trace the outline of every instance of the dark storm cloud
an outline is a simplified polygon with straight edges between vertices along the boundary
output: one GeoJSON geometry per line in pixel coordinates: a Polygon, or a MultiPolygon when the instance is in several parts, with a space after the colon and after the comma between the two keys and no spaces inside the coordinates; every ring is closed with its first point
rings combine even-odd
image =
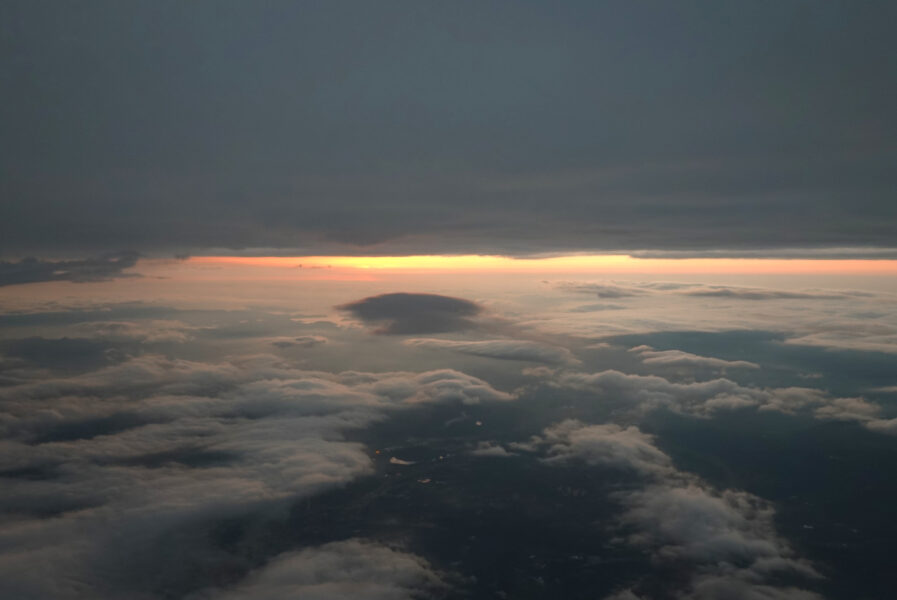
{"type": "Polygon", "coordinates": [[[377,333],[396,335],[401,335],[458,331],[474,328],[477,324],[471,319],[483,311],[479,305],[463,299],[433,294],[401,293],[391,293],[366,298],[336,307],[347,312],[367,324],[375,326],[377,333]]]}
{"type": "Polygon", "coordinates": [[[893,203],[897,88],[897,53],[890,24],[897,18],[894,2],[650,2],[483,3],[359,2],[138,2],[42,3],[13,0],[0,5],[3,46],[0,75],[4,111],[0,127],[0,237],[3,253],[84,252],[117,246],[166,253],[256,247],[312,252],[501,252],[525,254],[547,251],[609,249],[679,251],[726,248],[736,253],[761,248],[892,247],[897,236],[897,204],[893,203]]]}
{"type": "Polygon", "coordinates": [[[0,261],[0,286],[50,281],[95,282],[120,277],[137,276],[123,272],[137,264],[138,254],[133,252],[122,252],[97,257],[77,260],[50,261],[33,258],[26,258],[19,261],[0,261]]]}

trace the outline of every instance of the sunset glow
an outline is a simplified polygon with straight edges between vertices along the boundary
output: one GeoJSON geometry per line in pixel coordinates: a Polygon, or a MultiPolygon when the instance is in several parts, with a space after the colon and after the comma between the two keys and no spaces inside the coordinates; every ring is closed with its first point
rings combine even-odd
{"type": "Polygon", "coordinates": [[[220,264],[262,267],[399,271],[451,271],[550,272],[597,272],[694,274],[707,273],[769,274],[811,274],[832,273],[897,274],[897,260],[866,260],[848,259],[840,260],[729,258],[692,258],[684,259],[638,258],[627,255],[572,255],[541,258],[518,258],[490,255],[418,255],[414,256],[311,256],[288,257],[200,256],[190,258],[189,262],[196,264],[220,264]]]}

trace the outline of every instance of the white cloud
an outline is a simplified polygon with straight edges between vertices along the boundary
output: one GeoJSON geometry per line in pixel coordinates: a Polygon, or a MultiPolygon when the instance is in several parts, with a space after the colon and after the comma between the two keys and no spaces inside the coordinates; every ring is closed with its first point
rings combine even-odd
{"type": "Polygon", "coordinates": [[[669,472],[672,467],[669,457],[654,446],[652,437],[642,433],[635,427],[623,428],[615,424],[595,425],[587,425],[575,420],[567,420],[546,429],[537,443],[547,445],[547,457],[543,462],[550,463],[564,463],[576,458],[592,465],[600,465],[635,470],[644,474],[669,472]]]}
{"type": "Polygon", "coordinates": [[[445,585],[439,574],[421,557],[357,538],[280,555],[232,589],[203,596],[209,600],[283,600],[289,598],[300,598],[304,600],[404,600],[420,599],[445,585]]]}
{"type": "MultiPolygon", "coordinates": [[[[344,440],[345,431],[367,426],[397,410],[408,410],[419,404],[445,402],[464,404],[514,399],[480,379],[455,371],[368,373],[330,373],[298,370],[272,356],[250,356],[219,363],[205,363],[144,356],[85,375],[38,381],[0,389],[0,471],[46,471],[53,476],[13,479],[0,490],[0,508],[18,517],[0,526],[0,596],[20,598],[112,598],[138,594],[128,581],[134,567],[123,550],[152,545],[157,537],[178,531],[184,524],[225,517],[340,486],[373,471],[372,461],[364,445],[344,440]]],[[[169,570],[186,569],[208,549],[200,548],[169,570]]],[[[323,584],[308,592],[341,588],[323,584]]],[[[399,593],[394,590],[384,583],[383,593],[399,593]]],[[[178,552],[191,552],[189,543],[178,552]]]]}
{"type": "Polygon", "coordinates": [[[628,404],[634,413],[643,413],[660,408],[700,417],[709,417],[720,411],[753,408],[762,411],[773,411],[791,414],[809,410],[815,418],[854,421],[871,430],[886,433],[894,433],[889,421],[880,417],[880,407],[861,398],[834,398],[819,389],[794,387],[784,388],[763,388],[745,387],[725,378],[689,383],[676,383],[661,377],[625,374],[613,369],[596,373],[562,372],[549,382],[554,385],[598,393],[605,397],[628,404]]]}
{"type": "Polygon", "coordinates": [[[638,354],[644,364],[662,366],[689,366],[724,369],[729,368],[739,368],[756,369],[760,368],[758,364],[746,361],[731,361],[688,353],[680,350],[671,350],[659,351],[647,345],[632,347],[629,351],[638,354]]]}
{"type": "Polygon", "coordinates": [[[795,287],[796,282],[781,281],[781,287],[767,288],[699,283],[624,281],[600,282],[562,282],[553,286],[561,291],[576,294],[605,289],[631,297],[611,315],[550,309],[538,315],[541,327],[552,332],[600,339],[618,335],[676,331],[710,331],[751,330],[782,333],[787,344],[850,350],[897,353],[897,306],[893,294],[855,289],[819,289],[795,287]]]}
{"type": "MultiPolygon", "coordinates": [[[[775,586],[776,576],[782,572],[810,579],[820,577],[810,564],[795,557],[790,547],[775,531],[772,505],[744,491],[715,490],[695,476],[676,469],[669,456],[654,445],[653,438],[634,427],[623,428],[614,424],[588,425],[568,419],[547,429],[528,444],[529,450],[545,452],[544,462],[548,464],[566,464],[575,459],[590,465],[629,470],[641,476],[644,486],[635,490],[619,492],[613,496],[624,508],[620,521],[627,533],[625,543],[649,550],[655,561],[692,564],[693,575],[689,586],[676,595],[680,598],[820,598],[813,592],[775,586]],[[707,595],[714,590],[743,590],[743,595],[707,595]]],[[[631,589],[618,592],[610,597],[616,600],[639,598],[631,589]]]]}
{"type": "Polygon", "coordinates": [[[503,447],[492,442],[478,442],[477,447],[470,452],[471,455],[483,457],[507,457],[514,456],[514,453],[509,452],[503,447]]]}

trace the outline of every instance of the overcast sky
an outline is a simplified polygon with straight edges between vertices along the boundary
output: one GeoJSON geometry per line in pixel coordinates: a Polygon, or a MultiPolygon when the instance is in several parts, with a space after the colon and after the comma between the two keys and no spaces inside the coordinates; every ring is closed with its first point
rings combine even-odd
{"type": "Polygon", "coordinates": [[[418,2],[180,2],[41,2],[7,0],[0,5],[0,257],[40,256],[59,257],[127,250],[153,255],[270,249],[270,253],[535,253],[573,250],[754,251],[772,248],[890,247],[897,238],[897,111],[897,46],[893,34],[897,5],[892,2],[418,2]]]}

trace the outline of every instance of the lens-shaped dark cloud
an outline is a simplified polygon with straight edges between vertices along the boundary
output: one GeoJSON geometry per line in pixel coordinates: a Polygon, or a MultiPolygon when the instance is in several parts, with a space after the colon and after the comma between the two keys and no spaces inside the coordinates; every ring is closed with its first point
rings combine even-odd
{"type": "Polygon", "coordinates": [[[471,319],[482,312],[482,307],[475,303],[464,299],[433,294],[405,293],[391,293],[366,298],[336,307],[339,309],[348,312],[366,324],[374,326],[377,333],[396,335],[403,335],[459,331],[474,328],[477,324],[471,319]]]}

